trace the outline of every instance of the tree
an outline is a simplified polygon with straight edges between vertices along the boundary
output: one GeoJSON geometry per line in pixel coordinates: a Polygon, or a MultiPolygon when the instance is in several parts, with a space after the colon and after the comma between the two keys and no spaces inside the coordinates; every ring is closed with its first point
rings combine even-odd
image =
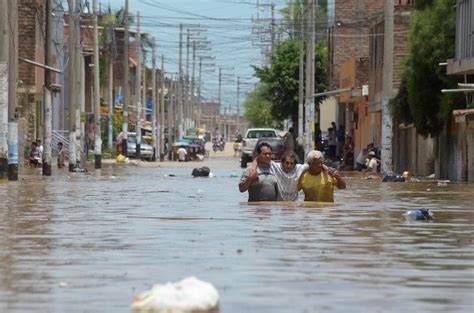
{"type": "Polygon", "coordinates": [[[247,96],[244,103],[245,111],[244,117],[245,116],[251,127],[271,127],[276,126],[272,117],[271,108],[271,103],[265,98],[266,90],[268,87],[264,84],[258,84],[256,88],[247,96]]]}
{"type": "Polygon", "coordinates": [[[443,126],[449,118],[452,110],[461,106],[464,102],[459,94],[441,94],[441,88],[456,88],[459,77],[453,76],[447,76],[445,68],[438,65],[439,62],[453,57],[455,49],[454,43],[455,25],[455,8],[456,0],[433,0],[431,5],[427,0],[422,11],[417,11],[411,25],[408,46],[408,55],[403,65],[401,85],[397,95],[391,102],[393,116],[403,122],[413,122],[419,134],[426,136],[435,136],[442,130],[443,126]]]}
{"type": "MultiPolygon", "coordinates": [[[[271,114],[276,121],[280,122],[287,118],[291,118],[296,126],[298,118],[298,97],[299,75],[299,41],[291,39],[277,45],[274,55],[270,57],[269,65],[260,68],[255,66],[254,67],[256,74],[255,74],[266,87],[263,91],[262,96],[271,103],[271,114]]],[[[327,84],[327,48],[322,44],[317,44],[315,51],[315,66],[316,70],[315,85],[316,92],[320,92],[326,90],[327,84]]]]}

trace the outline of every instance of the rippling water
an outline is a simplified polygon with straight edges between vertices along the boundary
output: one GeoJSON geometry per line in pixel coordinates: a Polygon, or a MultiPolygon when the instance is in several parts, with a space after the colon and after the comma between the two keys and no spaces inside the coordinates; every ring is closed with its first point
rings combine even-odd
{"type": "Polygon", "coordinates": [[[85,175],[54,172],[48,179],[32,172],[20,176],[20,182],[0,184],[0,312],[128,312],[133,296],[159,282],[176,281],[188,276],[196,276],[215,285],[221,295],[221,312],[474,312],[474,184],[458,184],[439,186],[435,183],[382,183],[348,173],[348,189],[336,192],[335,206],[310,207],[297,203],[246,204],[246,195],[238,192],[237,185],[241,171],[238,167],[214,165],[210,160],[213,178],[191,178],[189,168],[157,168],[104,166],[102,170],[85,175]],[[402,215],[407,209],[428,207],[434,212],[435,222],[406,222],[402,215]]]}

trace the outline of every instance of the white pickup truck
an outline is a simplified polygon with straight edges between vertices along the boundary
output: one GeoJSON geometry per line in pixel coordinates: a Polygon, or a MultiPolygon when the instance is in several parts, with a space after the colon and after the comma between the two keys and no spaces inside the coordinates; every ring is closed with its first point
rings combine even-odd
{"type": "Polygon", "coordinates": [[[252,162],[255,146],[259,138],[273,138],[277,137],[277,130],[270,128],[249,128],[246,132],[242,142],[241,165],[242,168],[246,168],[248,162],[252,162]]]}

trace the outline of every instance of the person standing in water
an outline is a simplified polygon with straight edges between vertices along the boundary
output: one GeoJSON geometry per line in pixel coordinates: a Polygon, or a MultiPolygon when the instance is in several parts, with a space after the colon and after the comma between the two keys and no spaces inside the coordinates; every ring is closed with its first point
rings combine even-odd
{"type": "Polygon", "coordinates": [[[274,172],[277,178],[278,192],[278,201],[293,201],[297,200],[298,196],[298,182],[300,177],[303,172],[308,169],[308,164],[298,164],[298,158],[295,152],[290,150],[285,152],[282,157],[280,163],[275,162],[271,161],[271,171],[274,172]]]}
{"type": "Polygon", "coordinates": [[[276,201],[278,198],[277,176],[271,171],[270,161],[271,163],[272,150],[271,146],[265,142],[261,142],[256,148],[256,156],[251,167],[247,168],[242,175],[238,186],[241,193],[248,191],[249,196],[248,200],[249,202],[256,201],[276,201]]]}
{"type": "Polygon", "coordinates": [[[309,167],[308,171],[304,172],[301,176],[298,183],[298,190],[302,189],[305,195],[305,201],[328,202],[334,202],[334,185],[339,189],[346,189],[346,182],[337,170],[323,164],[324,157],[321,151],[314,150],[307,153],[307,162],[309,167]]]}

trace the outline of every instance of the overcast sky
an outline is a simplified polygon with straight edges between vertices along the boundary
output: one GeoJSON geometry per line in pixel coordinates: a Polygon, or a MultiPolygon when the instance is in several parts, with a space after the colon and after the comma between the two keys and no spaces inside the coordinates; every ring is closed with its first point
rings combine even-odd
{"type": "MultiPolygon", "coordinates": [[[[215,64],[215,67],[203,67],[203,77],[202,96],[207,100],[218,100],[218,68],[222,67],[222,101],[225,107],[232,112],[237,112],[237,77],[240,77],[240,105],[242,106],[246,92],[250,91],[257,80],[253,76],[254,72],[250,65],[261,65],[263,60],[260,47],[255,44],[261,40],[257,34],[252,34],[252,27],[258,25],[251,19],[270,17],[270,6],[271,0],[259,0],[259,7],[256,0],[129,0],[130,12],[135,15],[140,8],[141,30],[150,33],[157,41],[158,56],[165,55],[165,72],[178,72],[179,40],[179,23],[186,24],[183,30],[201,28],[207,30],[195,35],[201,39],[208,38],[210,50],[202,51],[197,51],[197,55],[216,59],[202,62],[215,64]]],[[[124,6],[125,0],[113,0],[110,3],[114,10],[124,6]]],[[[287,0],[275,0],[276,12],[285,4],[287,0]]],[[[186,43],[183,47],[183,70],[186,70],[186,43]]],[[[192,70],[192,51],[190,57],[190,75],[192,70]]],[[[197,78],[198,72],[198,62],[196,62],[195,74],[197,78]]],[[[260,21],[261,26],[268,25],[268,21],[260,21]]],[[[102,6],[107,6],[109,2],[102,1],[102,6]]],[[[186,41],[186,33],[182,39],[186,41]]]]}

